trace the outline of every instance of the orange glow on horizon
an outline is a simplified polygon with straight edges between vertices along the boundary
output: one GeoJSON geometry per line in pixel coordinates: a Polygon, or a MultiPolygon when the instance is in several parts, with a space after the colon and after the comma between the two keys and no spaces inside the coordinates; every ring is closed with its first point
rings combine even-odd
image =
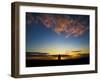
{"type": "Polygon", "coordinates": [[[32,52],[37,52],[37,51],[41,53],[41,54],[44,53],[48,53],[50,55],[59,55],[57,54],[66,55],[73,55],[74,56],[80,54],[89,54],[89,50],[84,48],[85,49],[78,49],[80,50],[76,49],[67,50],[65,49],[43,49],[35,50],[32,52]]]}

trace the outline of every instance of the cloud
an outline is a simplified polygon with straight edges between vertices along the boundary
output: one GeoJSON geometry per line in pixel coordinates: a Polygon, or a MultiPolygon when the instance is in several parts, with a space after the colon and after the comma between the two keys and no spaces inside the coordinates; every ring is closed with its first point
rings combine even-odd
{"type": "Polygon", "coordinates": [[[83,35],[85,32],[86,30],[87,32],[88,28],[86,24],[87,24],[85,19],[83,18],[85,17],[80,16],[76,18],[73,19],[73,17],[69,16],[53,15],[51,14],[39,14],[34,17],[32,14],[27,15],[28,18],[27,23],[30,24],[34,21],[38,23],[43,23],[41,24],[45,26],[44,27],[48,28],[53,29],[53,31],[59,35],[60,34],[64,34],[66,39],[67,38],[68,38],[72,36],[73,37],[77,37],[83,35]]]}
{"type": "Polygon", "coordinates": [[[52,21],[53,22],[51,17],[53,17],[47,14],[43,14],[43,15],[37,17],[37,19],[41,21],[45,27],[49,28],[53,26],[50,25],[52,25],[52,21]]]}
{"type": "Polygon", "coordinates": [[[27,19],[26,23],[28,24],[31,24],[34,20],[34,16],[31,14],[26,14],[26,19],[27,17],[26,21],[27,19]]]}
{"type": "Polygon", "coordinates": [[[75,51],[70,51],[73,52],[81,52],[81,50],[73,50],[75,51]]]}
{"type": "Polygon", "coordinates": [[[87,30],[89,29],[76,20],[72,20],[74,21],[70,21],[72,22],[68,25],[67,26],[64,30],[65,34],[66,32],[66,37],[71,36],[71,35],[76,37],[81,35],[87,30]]]}
{"type": "Polygon", "coordinates": [[[57,34],[58,33],[64,32],[65,28],[69,27],[68,26],[66,26],[70,24],[70,20],[66,17],[67,18],[63,18],[59,16],[58,18],[57,16],[56,23],[54,30],[57,34]]]}

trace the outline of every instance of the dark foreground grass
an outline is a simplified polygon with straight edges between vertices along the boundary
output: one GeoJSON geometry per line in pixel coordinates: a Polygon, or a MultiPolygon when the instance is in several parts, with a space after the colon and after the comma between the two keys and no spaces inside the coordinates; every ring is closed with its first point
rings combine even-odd
{"type": "Polygon", "coordinates": [[[89,56],[84,56],[86,57],[83,57],[75,59],[61,60],[35,60],[33,59],[29,60],[31,59],[26,59],[26,67],[34,67],[47,66],[53,66],[66,65],[78,65],[85,64],[89,64],[89,56]]]}

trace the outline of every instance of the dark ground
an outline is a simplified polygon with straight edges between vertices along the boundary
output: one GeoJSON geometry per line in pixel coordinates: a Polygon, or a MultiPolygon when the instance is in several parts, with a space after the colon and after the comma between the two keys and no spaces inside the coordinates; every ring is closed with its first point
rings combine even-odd
{"type": "Polygon", "coordinates": [[[32,60],[26,59],[26,67],[34,67],[47,66],[53,66],[66,65],[76,65],[85,64],[89,64],[89,56],[83,56],[85,57],[81,57],[77,59],[73,59],[63,60],[36,60],[30,59],[32,60]]]}

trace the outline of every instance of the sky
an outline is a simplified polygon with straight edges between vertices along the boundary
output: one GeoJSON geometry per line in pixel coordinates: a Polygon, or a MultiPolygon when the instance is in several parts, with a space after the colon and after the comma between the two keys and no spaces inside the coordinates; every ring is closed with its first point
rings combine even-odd
{"type": "Polygon", "coordinates": [[[82,53],[89,53],[89,15],[81,15],[73,14],[75,15],[71,14],[58,14],[54,13],[56,14],[44,13],[31,13],[27,12],[26,15],[26,52],[38,52],[42,53],[57,54],[67,54],[68,52],[75,51],[80,51],[82,53]]]}

